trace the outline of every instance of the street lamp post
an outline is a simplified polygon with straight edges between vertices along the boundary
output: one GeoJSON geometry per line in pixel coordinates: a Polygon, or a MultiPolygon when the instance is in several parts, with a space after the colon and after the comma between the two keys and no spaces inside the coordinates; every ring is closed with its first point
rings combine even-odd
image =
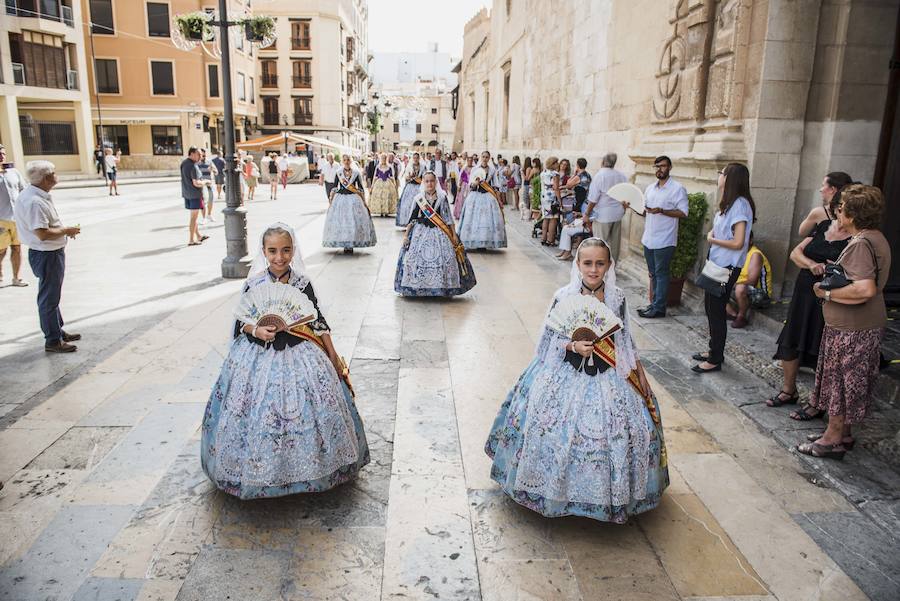
{"type": "Polygon", "coordinates": [[[219,0],[219,19],[218,23],[222,65],[224,117],[226,202],[224,213],[224,226],[226,241],[226,256],[222,262],[222,276],[226,278],[243,278],[248,275],[250,263],[248,252],[246,218],[246,210],[240,206],[240,196],[241,186],[236,164],[234,133],[234,120],[230,58],[230,42],[228,34],[229,28],[232,24],[228,22],[228,0],[219,0]]]}
{"type": "Polygon", "coordinates": [[[218,0],[218,21],[203,11],[175,16],[172,43],[181,50],[190,51],[199,46],[213,58],[221,60],[223,92],[224,125],[223,129],[225,170],[226,207],[224,211],[224,224],[226,244],[226,256],[222,262],[222,275],[226,278],[242,278],[248,275],[250,263],[247,240],[246,212],[241,206],[241,187],[235,149],[233,96],[229,28],[233,26],[242,26],[249,41],[259,43],[261,48],[271,45],[275,39],[275,22],[271,17],[260,15],[229,21],[228,16],[228,0],[218,0]],[[204,44],[218,38],[218,47],[210,49],[204,44]],[[218,27],[218,35],[213,34],[213,27],[218,27]]]}

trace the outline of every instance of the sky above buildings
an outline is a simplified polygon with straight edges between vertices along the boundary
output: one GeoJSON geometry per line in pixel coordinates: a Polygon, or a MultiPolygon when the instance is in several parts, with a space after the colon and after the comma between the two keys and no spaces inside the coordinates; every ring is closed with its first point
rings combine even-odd
{"type": "Polygon", "coordinates": [[[419,0],[415,2],[399,2],[395,0],[368,0],[369,50],[375,52],[427,52],[429,43],[437,43],[440,52],[446,52],[455,58],[461,58],[464,26],[480,9],[491,4],[490,0],[419,0]]]}

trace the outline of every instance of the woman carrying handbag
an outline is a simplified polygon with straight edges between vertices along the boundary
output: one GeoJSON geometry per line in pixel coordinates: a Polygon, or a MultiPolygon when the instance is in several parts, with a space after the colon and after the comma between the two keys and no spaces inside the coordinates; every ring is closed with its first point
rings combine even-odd
{"type": "Polygon", "coordinates": [[[727,334],[727,303],[746,257],[752,225],[755,220],[755,206],[750,192],[749,171],[746,166],[736,163],[731,163],[719,172],[718,185],[720,199],[713,226],[707,237],[710,246],[708,258],[696,283],[705,291],[704,302],[710,333],[709,350],[706,354],[698,353],[692,358],[700,363],[691,368],[693,372],[701,374],[721,370],[727,334]]]}

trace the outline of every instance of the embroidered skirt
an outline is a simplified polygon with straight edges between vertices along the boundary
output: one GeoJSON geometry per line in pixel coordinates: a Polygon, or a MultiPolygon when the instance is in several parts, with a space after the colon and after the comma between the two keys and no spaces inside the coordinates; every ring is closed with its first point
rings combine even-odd
{"type": "Polygon", "coordinates": [[[395,291],[404,296],[439,296],[444,297],[462,295],[476,285],[476,281],[473,269],[467,257],[465,259],[466,275],[463,274],[451,242],[444,233],[437,228],[417,223],[410,232],[410,242],[408,247],[402,247],[398,259],[394,285],[395,291]]]}
{"type": "Polygon", "coordinates": [[[847,425],[856,424],[862,422],[868,411],[879,368],[881,344],[884,328],[856,331],[843,331],[832,328],[826,325],[824,329],[818,359],[814,389],[810,397],[810,405],[833,416],[843,415],[847,425]]]}
{"type": "Polygon", "coordinates": [[[370,247],[375,245],[377,241],[374,225],[362,199],[357,194],[335,194],[326,216],[322,243],[323,247],[340,248],[370,247]]]}
{"type": "Polygon", "coordinates": [[[400,198],[396,214],[396,218],[395,222],[398,227],[406,227],[408,224],[415,206],[414,200],[420,190],[420,184],[406,183],[403,188],[400,198]]]}
{"type": "Polygon", "coordinates": [[[398,195],[397,188],[393,180],[383,180],[376,178],[372,186],[370,198],[369,207],[373,215],[383,215],[394,214],[397,209],[398,195]]]}
{"type": "Polygon", "coordinates": [[[458,229],[459,238],[467,249],[495,249],[507,247],[507,238],[504,217],[494,196],[479,189],[470,191],[467,195],[460,219],[458,229]]]}
{"type": "Polygon", "coordinates": [[[491,476],[513,500],[547,517],[575,515],[608,522],[625,523],[630,516],[655,508],[669,482],[668,471],[662,460],[663,441],[643,400],[613,368],[592,377],[565,363],[550,362],[535,358],[509,394],[494,422],[485,446],[486,453],[493,459],[491,476]]]}
{"type": "Polygon", "coordinates": [[[243,499],[274,497],[306,492],[322,492],[353,479],[370,458],[363,425],[348,389],[338,376],[325,353],[312,343],[306,342],[279,351],[252,343],[242,335],[233,341],[207,405],[202,425],[201,460],[204,471],[220,490],[243,499]]]}

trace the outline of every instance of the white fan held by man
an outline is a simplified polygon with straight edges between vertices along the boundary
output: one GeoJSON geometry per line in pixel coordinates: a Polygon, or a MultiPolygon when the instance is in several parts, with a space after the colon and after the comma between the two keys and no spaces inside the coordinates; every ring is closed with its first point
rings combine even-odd
{"type": "Polygon", "coordinates": [[[235,311],[235,317],[243,323],[257,327],[274,327],[274,333],[285,331],[296,326],[311,322],[318,318],[318,313],[312,301],[300,290],[292,286],[278,282],[267,282],[252,288],[242,295],[241,299],[235,311]]]}

